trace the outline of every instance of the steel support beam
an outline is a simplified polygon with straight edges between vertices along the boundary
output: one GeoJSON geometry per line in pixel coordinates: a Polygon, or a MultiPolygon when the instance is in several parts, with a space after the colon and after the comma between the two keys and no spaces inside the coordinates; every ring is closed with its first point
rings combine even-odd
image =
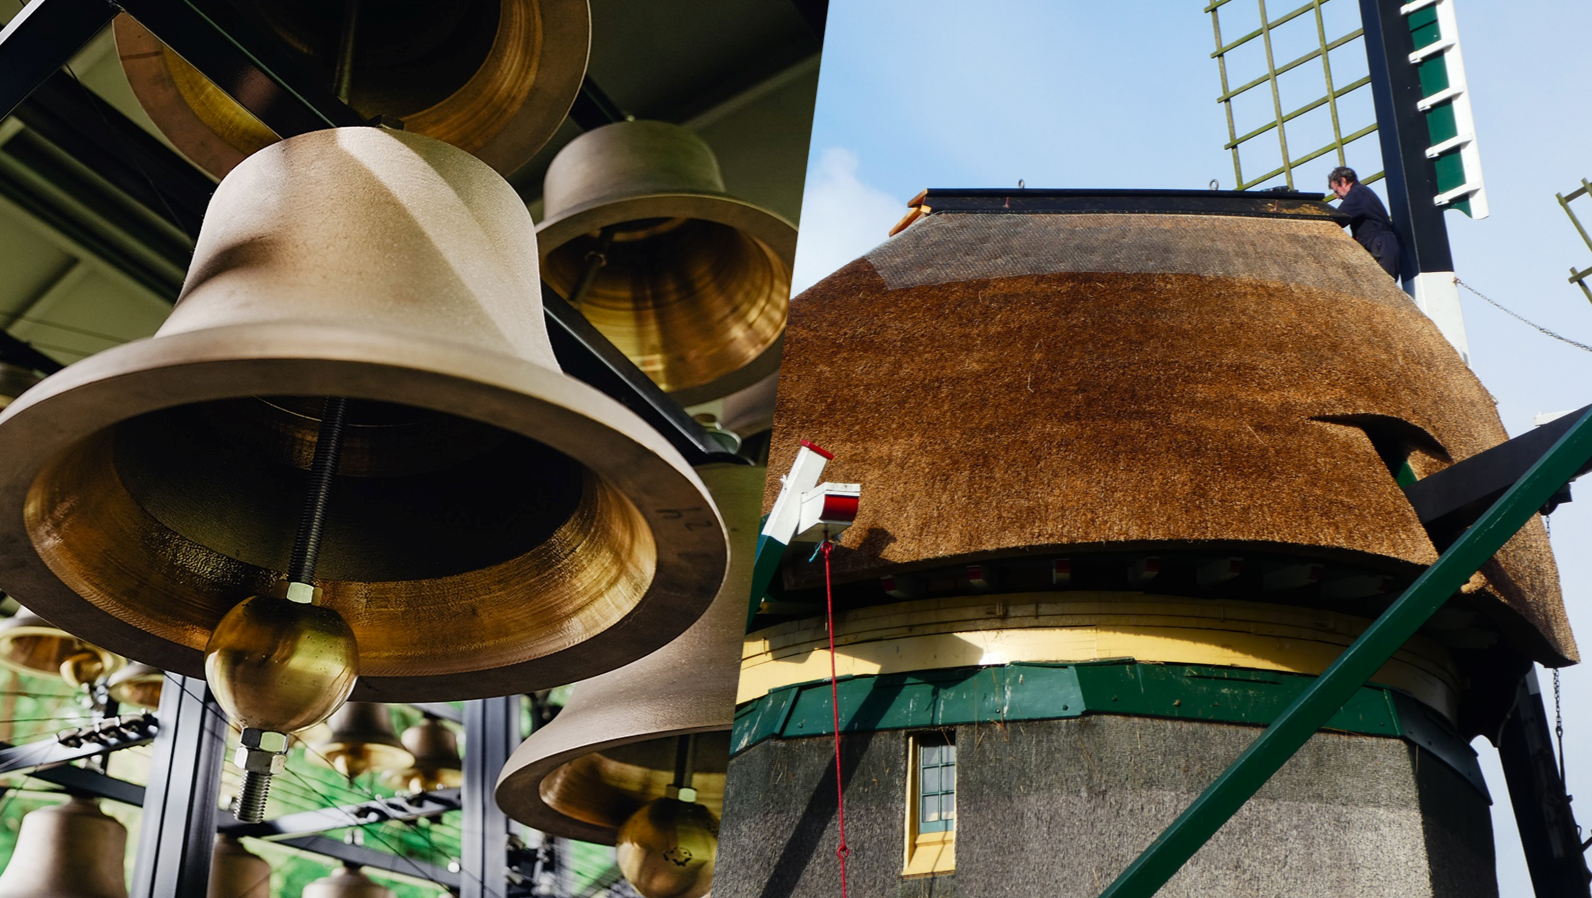
{"type": "Polygon", "coordinates": [[[216,826],[218,796],[227,732],[226,720],[204,680],[167,673],[158,714],[161,729],[154,742],[150,765],[150,776],[143,803],[142,827],[135,862],[131,898],[206,898],[210,862],[216,826]]]}
{"type": "Polygon", "coordinates": [[[583,77],[581,88],[568,116],[583,130],[590,130],[610,124],[627,120],[629,116],[588,75],[583,77]]]}
{"type": "Polygon", "coordinates": [[[1589,897],[1588,870],[1570,803],[1553,750],[1547,717],[1534,667],[1518,683],[1514,706],[1500,730],[1497,746],[1534,891],[1539,898],[1589,897]]]}
{"type": "Polygon", "coordinates": [[[521,740],[520,724],[521,700],[519,695],[467,702],[464,713],[464,735],[460,875],[460,898],[504,898],[509,888],[509,820],[496,803],[494,795],[497,778],[512,752],[521,740]]]}
{"type": "Polygon", "coordinates": [[[105,0],[32,0],[0,32],[0,119],[5,118],[41,84],[53,75],[115,17],[117,9],[105,0]]]}
{"type": "Polygon", "coordinates": [[[1391,220],[1402,249],[1401,279],[1407,284],[1423,272],[1452,272],[1454,268],[1442,209],[1433,202],[1438,193],[1435,164],[1424,155],[1431,144],[1425,118],[1416,105],[1423,98],[1417,68],[1408,60],[1415,47],[1406,17],[1400,11],[1404,0],[1359,0],[1391,220]]]}
{"type": "Polygon", "coordinates": [[[258,823],[223,823],[218,830],[223,834],[274,841],[346,827],[391,821],[400,822],[436,817],[461,808],[460,790],[446,789],[435,792],[375,799],[355,805],[326,808],[292,814],[258,823]]]}
{"type": "Polygon", "coordinates": [[[98,724],[64,731],[52,739],[43,739],[24,745],[0,749],[0,775],[49,765],[56,765],[94,757],[118,750],[148,743],[155,738],[157,723],[152,715],[144,714],[121,718],[110,718],[98,724]]]}
{"type": "Polygon", "coordinates": [[[722,446],[708,438],[704,429],[672,398],[665,393],[570,304],[544,283],[542,290],[544,311],[549,327],[549,335],[557,360],[565,372],[594,387],[625,405],[668,440],[693,467],[716,462],[746,464],[747,460],[724,450],[722,446]]]}
{"type": "Polygon", "coordinates": [[[1100,898],[1150,898],[1233,816],[1428,619],[1592,457],[1592,412],[1587,413],[1514,485],[1277,718],[1103,893],[1100,898]]]}

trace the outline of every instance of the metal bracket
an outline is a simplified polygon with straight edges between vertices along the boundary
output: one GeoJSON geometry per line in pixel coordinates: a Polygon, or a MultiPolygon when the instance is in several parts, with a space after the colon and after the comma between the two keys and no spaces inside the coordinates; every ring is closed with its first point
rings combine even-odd
{"type": "Polygon", "coordinates": [[[461,808],[460,789],[447,789],[406,796],[380,798],[354,805],[326,808],[289,815],[256,823],[232,823],[223,825],[218,829],[221,834],[277,841],[297,836],[314,834],[333,829],[384,822],[400,822],[435,817],[461,808]]]}

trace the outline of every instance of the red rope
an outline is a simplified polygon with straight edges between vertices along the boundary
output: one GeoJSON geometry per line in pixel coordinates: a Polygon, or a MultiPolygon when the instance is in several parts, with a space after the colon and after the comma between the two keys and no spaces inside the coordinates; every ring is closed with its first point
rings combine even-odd
{"type": "Polygon", "coordinates": [[[847,897],[846,860],[849,854],[845,832],[844,793],[842,774],[841,733],[838,705],[838,692],[835,653],[834,618],[830,558],[832,546],[826,535],[822,548],[824,559],[826,597],[828,613],[828,629],[831,666],[831,693],[834,730],[835,760],[837,787],[837,814],[839,834],[839,845],[836,852],[839,861],[842,898],[847,897]]]}

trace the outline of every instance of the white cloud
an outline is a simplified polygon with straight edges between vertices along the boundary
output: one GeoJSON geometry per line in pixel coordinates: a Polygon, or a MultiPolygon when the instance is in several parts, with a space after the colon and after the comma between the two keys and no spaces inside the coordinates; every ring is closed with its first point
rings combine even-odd
{"type": "Polygon", "coordinates": [[[792,294],[798,294],[829,274],[884,242],[891,227],[906,214],[908,197],[894,197],[861,181],[857,176],[860,163],[856,154],[846,149],[834,147],[825,150],[807,173],[792,294]]]}

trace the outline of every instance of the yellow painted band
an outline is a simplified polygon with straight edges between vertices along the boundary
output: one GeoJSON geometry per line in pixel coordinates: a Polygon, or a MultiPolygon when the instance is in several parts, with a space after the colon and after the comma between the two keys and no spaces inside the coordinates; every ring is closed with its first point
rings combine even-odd
{"type": "MultiPolygon", "coordinates": [[[[1319,674],[1370,624],[1365,619],[1326,611],[1257,603],[1204,600],[1137,593],[1077,592],[1060,601],[1054,592],[919,600],[860,609],[843,614],[836,620],[836,672],[840,675],[872,675],[1019,662],[1083,662],[1117,658],[1319,674]]],[[[737,703],[752,701],[780,687],[829,677],[828,636],[822,618],[809,618],[758,631],[746,637],[737,703]]],[[[1372,678],[1376,682],[1404,690],[1452,720],[1456,718],[1460,677],[1447,652],[1429,639],[1415,637],[1372,678]]]]}

